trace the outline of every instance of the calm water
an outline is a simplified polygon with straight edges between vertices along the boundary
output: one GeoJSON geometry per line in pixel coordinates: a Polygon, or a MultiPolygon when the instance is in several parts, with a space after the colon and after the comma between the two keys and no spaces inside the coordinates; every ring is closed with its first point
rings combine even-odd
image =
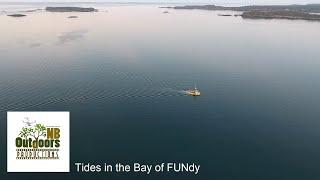
{"type": "Polygon", "coordinates": [[[71,112],[71,174],[2,174],[1,179],[19,179],[23,178],[38,179],[69,178],[86,179],[95,175],[97,179],[198,179],[288,180],[301,179],[315,180],[320,178],[320,119],[320,56],[319,51],[320,43],[320,22],[277,20],[244,20],[239,17],[217,17],[218,12],[180,10],[180,11],[169,10],[170,14],[163,14],[163,10],[153,5],[99,7],[100,13],[49,13],[41,11],[27,13],[27,17],[19,19],[0,15],[0,122],[1,132],[0,147],[1,171],[6,172],[6,111],[21,110],[39,111],[44,110],[65,110],[71,112]],[[126,163],[195,162],[201,164],[200,174],[196,176],[183,174],[143,175],[136,174],[122,175],[75,174],[74,162],[119,162],[126,163]],[[203,95],[196,98],[187,96],[181,91],[193,87],[195,81],[203,95]],[[79,19],[67,19],[71,15],[78,15],[79,19]]]}

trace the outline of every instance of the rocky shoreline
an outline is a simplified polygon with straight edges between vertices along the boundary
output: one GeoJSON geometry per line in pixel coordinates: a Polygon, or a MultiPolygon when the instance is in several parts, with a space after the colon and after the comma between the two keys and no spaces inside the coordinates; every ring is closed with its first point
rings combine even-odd
{"type": "MultiPolygon", "coordinates": [[[[240,11],[244,13],[237,15],[247,19],[282,19],[301,20],[305,20],[320,21],[320,15],[315,13],[320,13],[320,4],[308,4],[306,5],[281,5],[259,6],[249,6],[233,7],[229,7],[210,5],[198,5],[200,6],[192,5],[183,6],[165,7],[160,8],[183,9],[187,9],[192,10],[196,9],[200,10],[223,11],[240,11]]],[[[218,16],[231,16],[229,15],[220,15],[218,16]]]]}
{"type": "Polygon", "coordinates": [[[242,12],[244,13],[241,15],[243,18],[258,19],[282,19],[299,20],[313,20],[320,21],[320,15],[311,14],[303,12],[287,11],[250,11],[246,12],[242,12]]]}

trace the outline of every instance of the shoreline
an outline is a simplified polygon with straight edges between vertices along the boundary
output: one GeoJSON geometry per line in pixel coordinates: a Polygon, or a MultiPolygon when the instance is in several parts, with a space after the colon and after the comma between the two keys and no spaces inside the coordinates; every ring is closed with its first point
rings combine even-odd
{"type": "MultiPolygon", "coordinates": [[[[211,5],[191,5],[183,6],[163,7],[159,7],[159,8],[179,10],[194,10],[217,11],[230,11],[241,12],[243,13],[238,15],[245,19],[280,19],[301,20],[320,21],[320,8],[320,4],[308,4],[306,5],[272,5],[264,6],[256,5],[252,6],[230,7],[211,5]]],[[[225,14],[221,16],[231,16],[233,15],[225,14]]]]}

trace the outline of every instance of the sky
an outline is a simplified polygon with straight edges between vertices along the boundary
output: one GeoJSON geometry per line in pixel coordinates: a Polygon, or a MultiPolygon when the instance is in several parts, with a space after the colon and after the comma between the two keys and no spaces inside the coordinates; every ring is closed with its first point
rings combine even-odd
{"type": "Polygon", "coordinates": [[[0,0],[0,2],[139,2],[164,3],[169,3],[167,2],[177,3],[181,2],[182,3],[192,3],[196,4],[197,3],[218,4],[297,4],[320,3],[320,0],[0,0]]]}

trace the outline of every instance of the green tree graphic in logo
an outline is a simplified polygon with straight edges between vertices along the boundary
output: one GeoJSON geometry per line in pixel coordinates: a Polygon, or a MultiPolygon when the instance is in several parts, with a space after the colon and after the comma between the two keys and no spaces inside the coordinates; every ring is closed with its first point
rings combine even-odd
{"type": "MultiPolygon", "coordinates": [[[[39,137],[44,136],[42,137],[46,137],[46,127],[44,125],[40,124],[36,124],[35,126],[31,127],[23,127],[19,134],[20,137],[27,139],[29,137],[30,137],[34,138],[37,143],[39,138],[39,137]]],[[[37,148],[38,144],[36,143],[34,148],[37,148]]]]}

